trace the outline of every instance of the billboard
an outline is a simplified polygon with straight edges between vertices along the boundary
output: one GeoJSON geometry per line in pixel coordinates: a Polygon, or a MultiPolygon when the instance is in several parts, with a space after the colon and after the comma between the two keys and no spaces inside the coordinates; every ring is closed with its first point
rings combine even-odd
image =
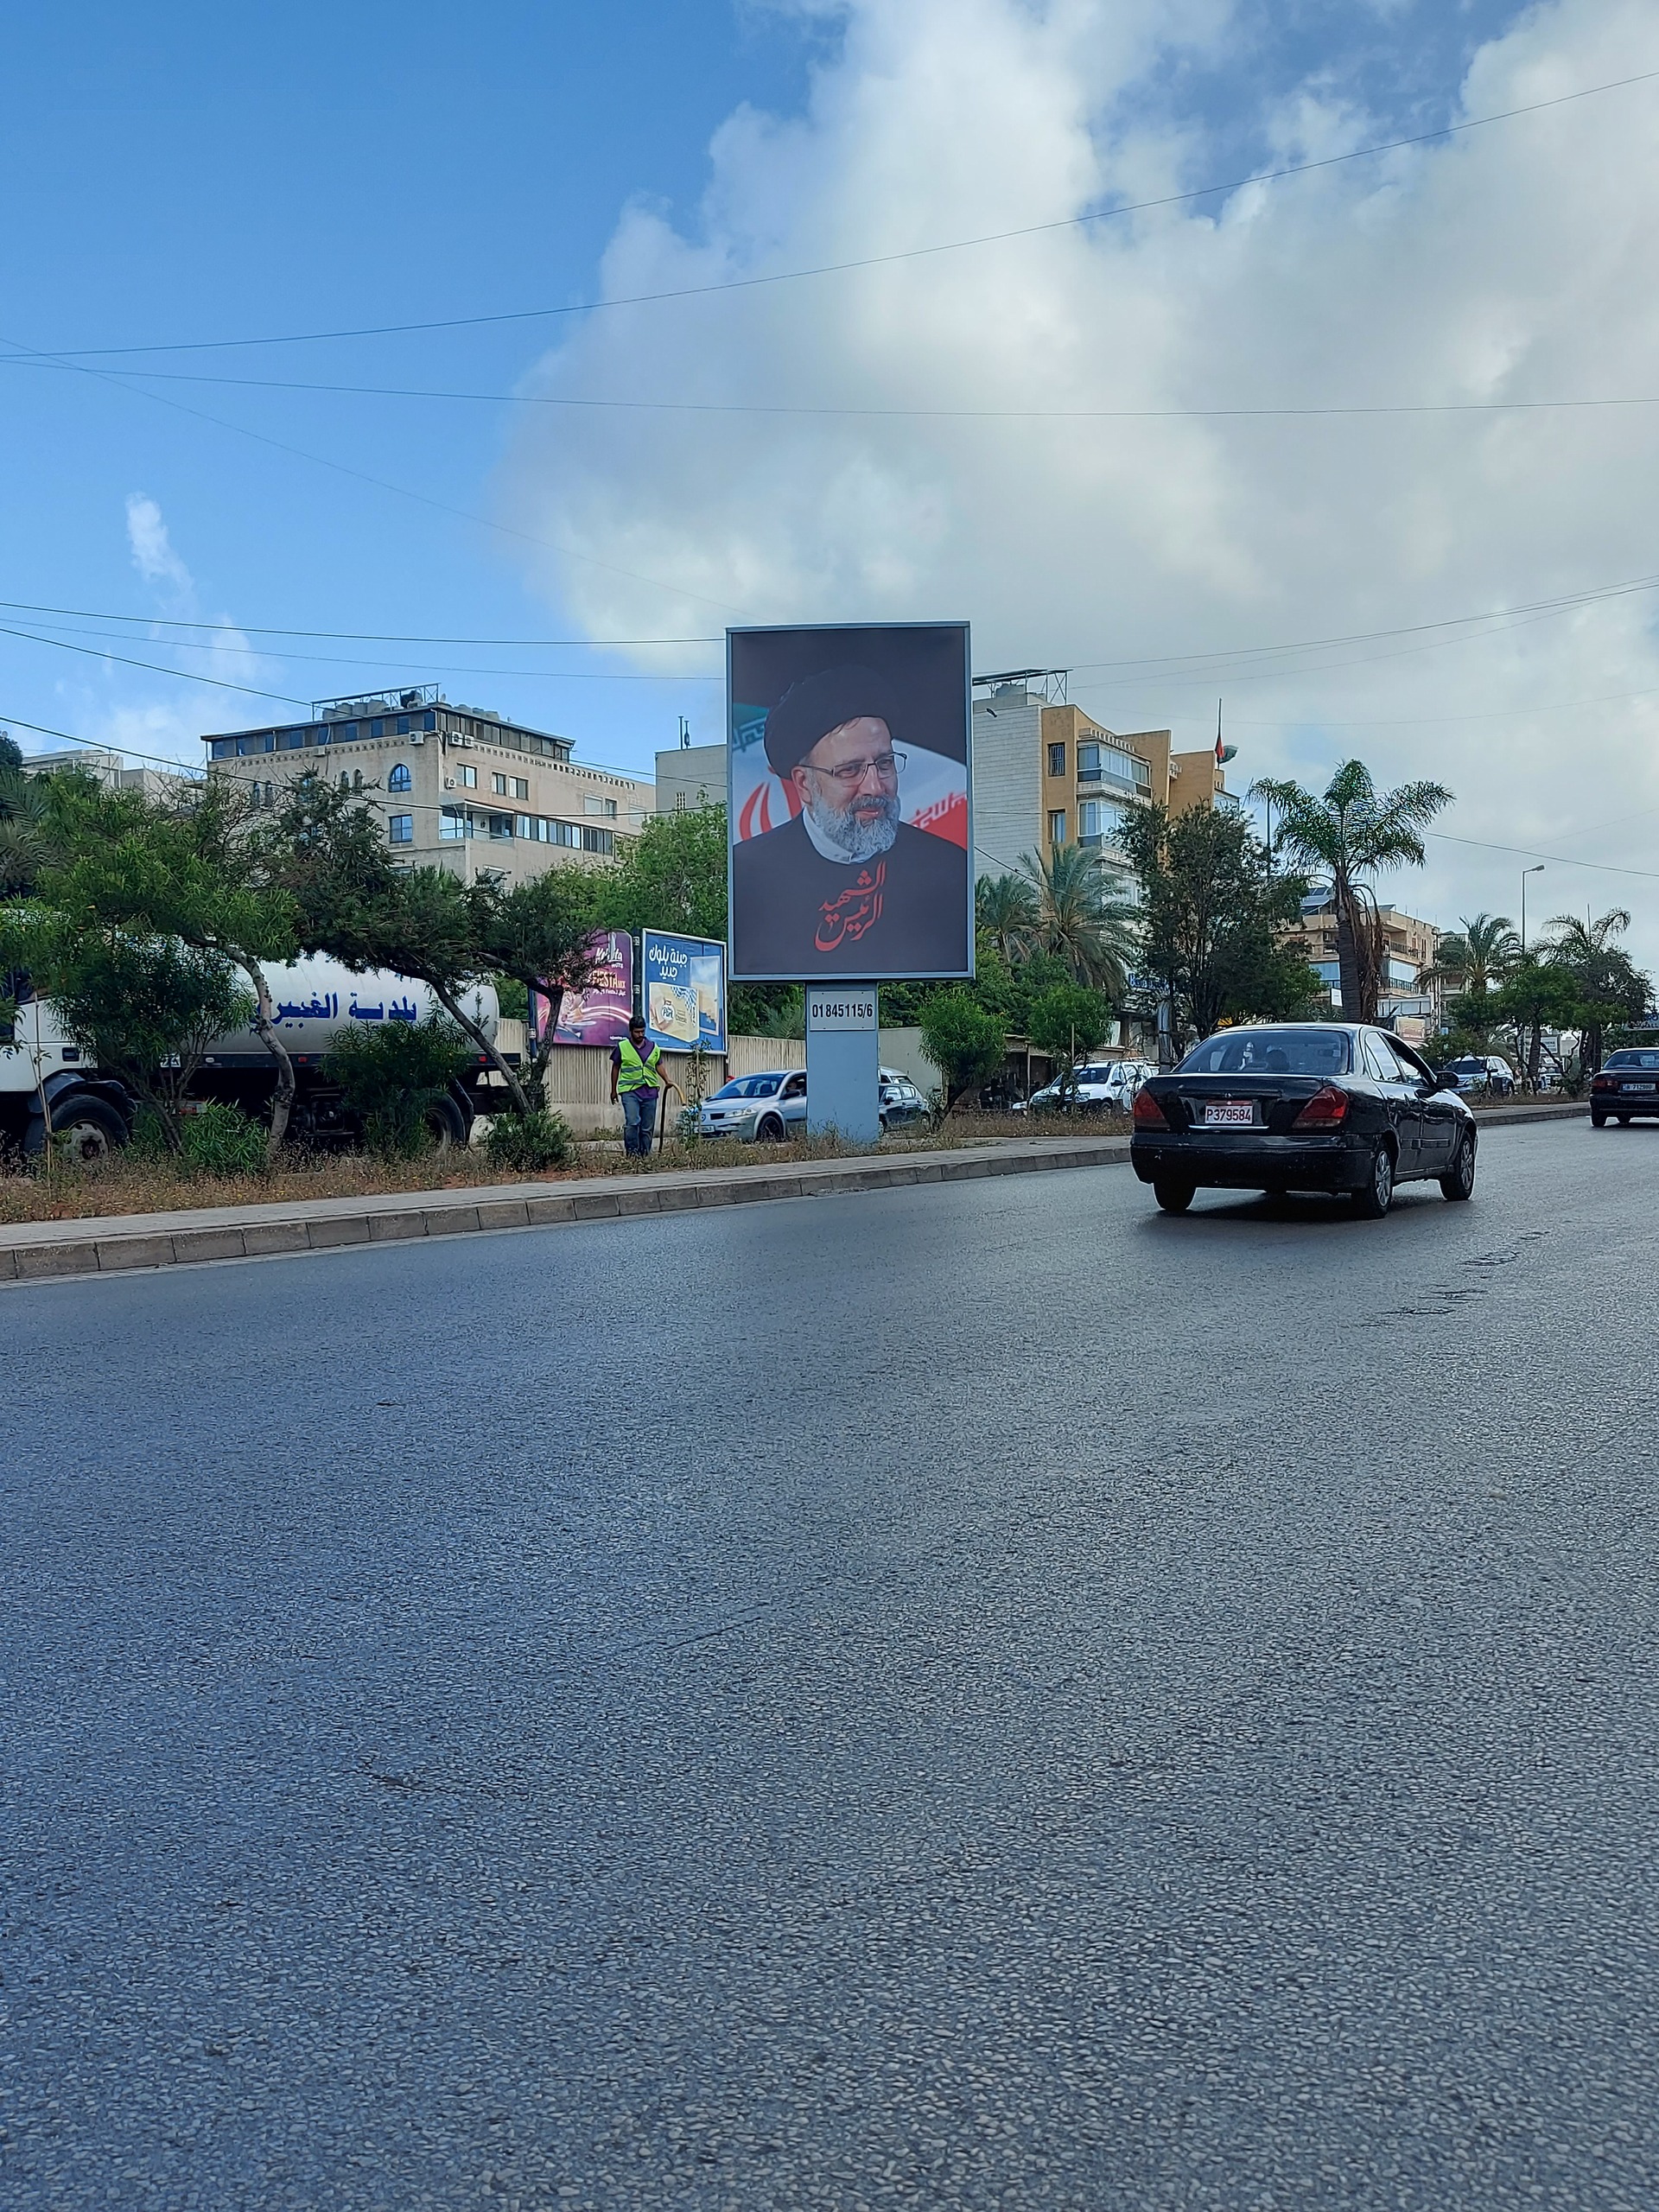
{"type": "Polygon", "coordinates": [[[971,691],[967,624],[930,624],[728,630],[728,638],[729,885],[733,981],[858,981],[968,976],[973,972],[969,746],[971,691]]]}
{"type": "MultiPolygon", "coordinates": [[[[556,1044],[610,1046],[626,1034],[633,1007],[633,939],[628,931],[604,932],[590,942],[597,959],[593,981],[585,989],[563,993],[553,1039],[556,1044]]],[[[544,1036],[550,1002],[541,993],[531,993],[531,1021],[532,1034],[539,1044],[544,1036]]]]}
{"type": "Polygon", "coordinates": [[[709,1052],[723,1053],[726,1048],[725,969],[726,948],[721,943],[645,929],[642,933],[642,1004],[649,1043],[677,1052],[694,1049],[699,1043],[709,1052]]]}

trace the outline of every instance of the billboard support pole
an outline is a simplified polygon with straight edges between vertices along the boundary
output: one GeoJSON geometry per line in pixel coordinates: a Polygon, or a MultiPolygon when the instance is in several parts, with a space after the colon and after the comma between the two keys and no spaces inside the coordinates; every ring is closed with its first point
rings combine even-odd
{"type": "Polygon", "coordinates": [[[851,1143],[874,1143],[880,1138],[880,1085],[879,994],[875,985],[806,985],[805,1022],[809,1135],[836,1134],[851,1143]]]}

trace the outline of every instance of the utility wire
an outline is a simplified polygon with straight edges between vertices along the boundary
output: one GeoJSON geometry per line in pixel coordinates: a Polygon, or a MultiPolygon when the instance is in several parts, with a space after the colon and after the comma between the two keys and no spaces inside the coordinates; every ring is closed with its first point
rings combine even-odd
{"type": "MultiPolygon", "coordinates": [[[[219,387],[560,409],[719,416],[829,419],[1108,421],[1383,417],[1659,407],[1659,396],[1318,404],[1225,405],[1181,407],[916,407],[641,399],[395,386],[289,378],[215,376],[205,373],[126,369],[121,374],[133,382],[181,382],[219,387]]],[[[82,365],[74,357],[0,356],[0,366],[75,370],[82,365]]]]}
{"type": "Polygon", "coordinates": [[[1006,230],[875,255],[695,285],[563,305],[385,325],[308,331],[275,336],[56,350],[35,358],[86,360],[121,356],[223,350],[408,334],[565,318],[607,309],[745,290],[887,266],[1082,227],[1090,224],[1181,206],[1245,188],[1301,176],[1389,153],[1421,146],[1656,79],[1659,70],[1651,70],[1384,142],[1184,191],[1006,230]]]}

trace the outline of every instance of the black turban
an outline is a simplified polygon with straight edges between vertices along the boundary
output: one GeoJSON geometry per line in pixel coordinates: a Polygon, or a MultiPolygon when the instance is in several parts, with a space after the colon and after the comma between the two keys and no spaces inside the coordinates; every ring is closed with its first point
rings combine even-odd
{"type": "Polygon", "coordinates": [[[826,734],[845,723],[863,717],[880,718],[893,734],[895,711],[892,691],[885,677],[867,666],[845,664],[817,672],[792,685],[766,716],[765,750],[773,771],[784,779],[826,734]]]}

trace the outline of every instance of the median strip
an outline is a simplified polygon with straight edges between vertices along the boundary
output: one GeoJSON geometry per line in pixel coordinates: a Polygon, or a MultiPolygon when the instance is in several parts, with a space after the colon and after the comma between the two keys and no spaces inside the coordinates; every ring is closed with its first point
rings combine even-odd
{"type": "Polygon", "coordinates": [[[888,1189],[1127,1162],[1127,1138],[1081,1138],[995,1141],[947,1150],[641,1174],[474,1187],[449,1193],[429,1192],[0,1226],[0,1284],[343,1249],[381,1243],[623,1219],[774,1200],[888,1189]]]}

